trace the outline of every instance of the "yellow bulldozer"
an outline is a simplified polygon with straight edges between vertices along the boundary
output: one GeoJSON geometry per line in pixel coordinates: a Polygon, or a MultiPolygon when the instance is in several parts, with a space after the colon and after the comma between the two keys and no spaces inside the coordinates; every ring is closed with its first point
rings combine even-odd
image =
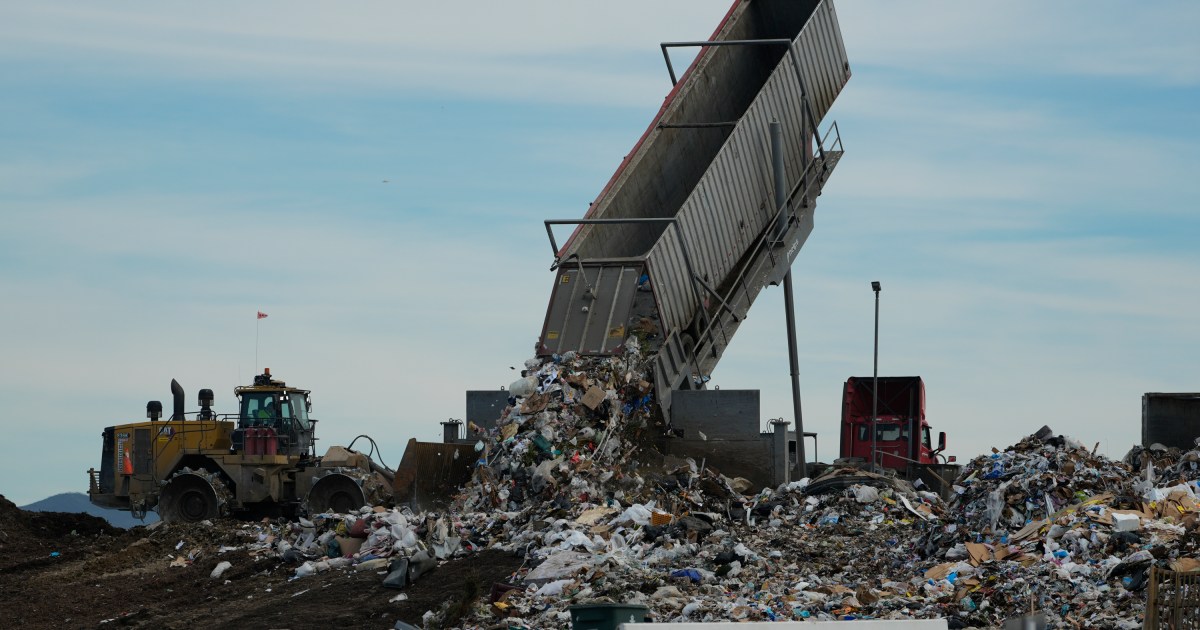
{"type": "Polygon", "coordinates": [[[276,380],[267,368],[248,386],[234,387],[239,409],[235,414],[215,414],[212,389],[201,389],[198,397],[199,411],[184,412],[184,389],[172,379],[173,413],[164,421],[160,401],[147,402],[147,421],[104,428],[101,468],[89,470],[89,499],[99,506],[128,510],[140,518],[153,509],[167,522],[196,522],[225,515],[256,517],[341,512],[391,501],[393,473],[366,454],[334,445],[321,458],[316,455],[311,393],[276,380]]]}

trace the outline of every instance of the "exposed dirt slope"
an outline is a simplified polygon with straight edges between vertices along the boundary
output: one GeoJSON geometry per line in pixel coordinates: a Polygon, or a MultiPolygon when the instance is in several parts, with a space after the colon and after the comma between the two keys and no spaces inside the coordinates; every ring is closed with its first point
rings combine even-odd
{"type": "Polygon", "coordinates": [[[126,531],[110,527],[104,520],[89,515],[22,511],[0,495],[0,617],[7,627],[38,628],[149,628],[172,629],[225,628],[392,628],[398,619],[419,626],[423,613],[489,592],[493,583],[504,581],[522,561],[504,552],[486,551],[467,558],[446,562],[403,591],[382,588],[380,575],[374,571],[336,570],[293,580],[294,568],[273,558],[253,559],[244,549],[218,553],[222,545],[236,546],[246,541],[236,522],[208,525],[141,527],[126,531]],[[218,580],[210,577],[211,571],[223,560],[233,564],[218,580]],[[407,601],[390,602],[399,593],[407,594],[407,601]],[[171,566],[189,557],[194,556],[186,566],[171,566]]]}

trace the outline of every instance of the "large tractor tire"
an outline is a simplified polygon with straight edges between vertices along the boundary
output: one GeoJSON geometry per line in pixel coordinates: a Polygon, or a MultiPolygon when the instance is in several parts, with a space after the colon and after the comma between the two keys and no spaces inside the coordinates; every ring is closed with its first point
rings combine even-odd
{"type": "Polygon", "coordinates": [[[358,481],[353,477],[339,473],[335,473],[324,476],[315,482],[306,499],[305,504],[309,515],[330,512],[337,513],[347,513],[360,508],[367,504],[364,493],[358,481]]]}
{"type": "Polygon", "coordinates": [[[195,472],[185,470],[172,477],[161,492],[157,508],[160,518],[165,522],[198,522],[216,518],[221,515],[224,502],[220,498],[222,488],[214,487],[215,478],[202,469],[195,472]]]}

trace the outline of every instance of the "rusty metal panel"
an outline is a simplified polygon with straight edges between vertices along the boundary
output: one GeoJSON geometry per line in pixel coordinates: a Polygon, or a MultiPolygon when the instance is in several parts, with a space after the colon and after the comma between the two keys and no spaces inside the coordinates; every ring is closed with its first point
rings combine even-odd
{"type": "Polygon", "coordinates": [[[419,442],[413,437],[409,442],[393,480],[393,498],[396,504],[410,504],[422,509],[443,506],[449,503],[460,490],[470,479],[475,468],[476,456],[473,444],[458,444],[419,442]]]}

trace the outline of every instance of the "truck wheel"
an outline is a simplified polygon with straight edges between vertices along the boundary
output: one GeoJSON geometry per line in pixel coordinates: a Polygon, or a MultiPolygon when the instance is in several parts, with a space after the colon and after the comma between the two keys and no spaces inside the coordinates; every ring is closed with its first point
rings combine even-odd
{"type": "Polygon", "coordinates": [[[326,512],[345,513],[355,510],[366,505],[366,500],[363,492],[357,481],[345,474],[330,474],[318,480],[313,486],[306,500],[307,509],[310,514],[317,514],[326,512]]]}
{"type": "Polygon", "coordinates": [[[197,522],[218,517],[220,513],[220,504],[215,490],[208,480],[200,475],[187,473],[177,475],[168,482],[161,495],[157,511],[164,522],[197,522]]]}

